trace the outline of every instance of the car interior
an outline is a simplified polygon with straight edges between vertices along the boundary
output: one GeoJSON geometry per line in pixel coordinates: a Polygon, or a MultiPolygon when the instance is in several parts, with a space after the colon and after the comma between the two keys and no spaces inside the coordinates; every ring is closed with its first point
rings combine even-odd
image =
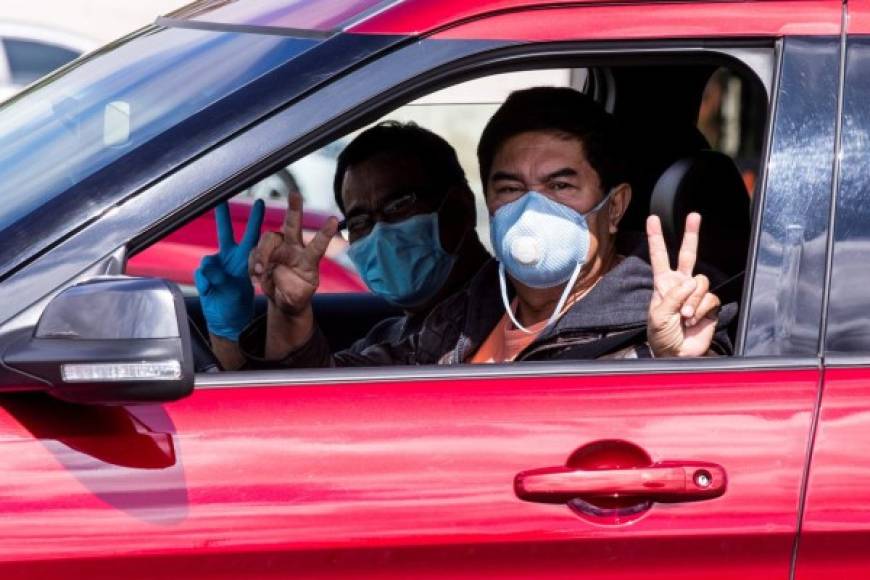
{"type": "MultiPolygon", "coordinates": [[[[323,156],[323,150],[337,156],[335,142],[347,143],[354,133],[382,119],[411,120],[442,135],[456,148],[477,197],[480,238],[488,244],[487,217],[484,209],[474,151],[479,130],[510,90],[543,84],[564,84],[590,93],[618,118],[628,135],[633,194],[631,204],[620,225],[619,252],[646,255],[645,218],[652,213],[660,216],[672,257],[676,255],[687,213],[698,210],[702,215],[698,270],[711,278],[711,287],[724,303],[740,302],[744,291],[744,273],[750,252],[753,200],[763,151],[768,112],[768,95],[762,82],[749,69],[737,62],[659,62],[636,64],[595,65],[581,68],[538,69],[495,74],[453,84],[412,101],[357,121],[350,132],[347,127],[320,151],[310,154],[323,156]],[[455,136],[449,131],[461,125],[468,134],[455,136]],[[501,87],[501,95],[489,95],[493,86],[501,87]]],[[[378,321],[400,313],[399,309],[370,293],[316,294],[313,305],[317,321],[334,351],[343,349],[362,336],[378,321]]],[[[208,349],[207,331],[195,292],[186,292],[186,303],[197,343],[197,372],[217,369],[208,349]]],[[[299,184],[305,184],[298,159],[285,169],[299,184]]],[[[322,208],[332,202],[331,182],[318,190],[322,208]]],[[[265,297],[257,296],[257,313],[265,312],[265,297]]],[[[307,205],[314,192],[303,190],[307,205]]],[[[736,340],[737,322],[728,330],[736,340]]],[[[280,192],[270,191],[270,198],[282,197],[280,192]]]]}

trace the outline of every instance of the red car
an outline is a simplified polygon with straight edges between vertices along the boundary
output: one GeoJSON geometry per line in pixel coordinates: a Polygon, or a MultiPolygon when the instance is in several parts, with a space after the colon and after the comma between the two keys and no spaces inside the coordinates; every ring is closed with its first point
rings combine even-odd
{"type": "MultiPolygon", "coordinates": [[[[866,578],[870,573],[870,165],[870,5],[864,0],[796,0],[645,2],[553,0],[331,0],[201,1],[70,65],[0,108],[0,578],[468,578],[866,578]],[[631,129],[635,196],[621,231],[628,242],[651,210],[676,224],[687,203],[705,215],[700,257],[731,276],[717,292],[740,303],[735,356],[687,359],[197,373],[204,345],[188,331],[198,305],[167,281],[123,276],[128,259],[208,216],[215,205],[291,162],[419,99],[500,73],[566,70],[565,81],[599,100],[631,129]],[[724,69],[721,105],[703,114],[711,80],[724,69]],[[747,167],[759,171],[754,192],[747,191],[739,172],[747,167]]],[[[335,348],[356,339],[391,310],[371,294],[317,295],[317,319],[335,348]]],[[[456,126],[492,112],[470,105],[456,126]]]]}

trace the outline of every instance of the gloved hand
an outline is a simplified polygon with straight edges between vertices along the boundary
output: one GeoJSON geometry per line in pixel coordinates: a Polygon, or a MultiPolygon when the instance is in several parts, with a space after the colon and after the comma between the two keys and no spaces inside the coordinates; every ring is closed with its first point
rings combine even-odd
{"type": "Polygon", "coordinates": [[[215,209],[219,249],[217,254],[208,255],[203,258],[194,276],[195,285],[199,293],[201,306],[210,333],[232,341],[237,342],[241,332],[253,317],[254,305],[254,288],[248,274],[248,257],[252,249],[257,245],[264,214],[264,202],[258,199],[253,205],[243,238],[238,245],[235,241],[228,206],[224,202],[215,209]]]}

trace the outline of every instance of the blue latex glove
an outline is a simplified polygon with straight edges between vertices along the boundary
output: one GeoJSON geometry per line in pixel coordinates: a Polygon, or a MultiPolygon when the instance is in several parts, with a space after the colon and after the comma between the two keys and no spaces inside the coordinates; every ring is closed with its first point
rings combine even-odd
{"type": "Polygon", "coordinates": [[[224,202],[215,209],[219,249],[217,254],[208,255],[204,257],[194,275],[195,284],[200,296],[201,307],[210,333],[237,342],[241,332],[253,317],[254,305],[254,288],[248,274],[248,258],[250,253],[258,243],[264,215],[264,202],[258,199],[253,205],[243,238],[238,245],[235,241],[228,206],[224,202]]]}

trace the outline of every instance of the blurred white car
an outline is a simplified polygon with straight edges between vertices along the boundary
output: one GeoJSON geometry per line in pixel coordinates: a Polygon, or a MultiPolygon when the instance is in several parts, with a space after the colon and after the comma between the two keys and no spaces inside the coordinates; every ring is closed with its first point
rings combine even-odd
{"type": "Polygon", "coordinates": [[[83,54],[96,48],[100,44],[80,35],[44,27],[14,23],[0,22],[0,101],[4,100],[26,86],[83,54]]]}

